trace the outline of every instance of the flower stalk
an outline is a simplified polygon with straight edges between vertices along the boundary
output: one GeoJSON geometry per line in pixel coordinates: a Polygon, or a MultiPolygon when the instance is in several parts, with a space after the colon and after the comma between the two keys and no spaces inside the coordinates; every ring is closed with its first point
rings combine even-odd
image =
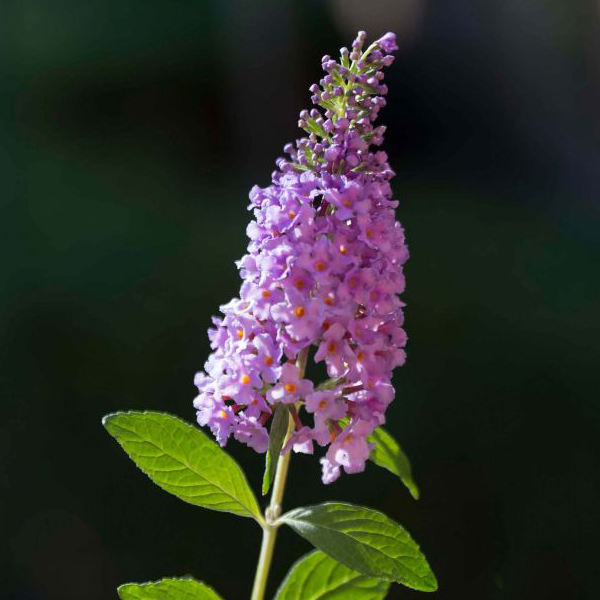
{"type": "MultiPolygon", "coordinates": [[[[265,519],[262,525],[263,535],[253,588],[251,600],[264,600],[267,582],[274,551],[278,525],[277,520],[281,513],[283,496],[292,452],[289,450],[283,454],[279,454],[270,502],[265,512],[265,519]]],[[[308,347],[299,353],[296,363],[299,369],[301,378],[305,375],[306,364],[308,356],[308,347]]],[[[294,419],[288,413],[288,425],[283,447],[287,443],[293,432],[295,425],[294,419]]]]}
{"type": "MultiPolygon", "coordinates": [[[[251,600],[263,600],[265,595],[266,587],[275,547],[278,525],[276,521],[281,513],[282,502],[291,456],[291,450],[283,455],[279,455],[270,503],[265,512],[265,522],[262,526],[263,535],[260,553],[256,571],[251,600]]],[[[285,439],[287,441],[293,429],[293,421],[290,415],[288,425],[288,432],[285,439]]]]}
{"type": "Polygon", "coordinates": [[[287,158],[279,157],[269,187],[251,189],[249,207],[254,217],[248,225],[248,253],[237,263],[242,281],[239,297],[220,307],[223,316],[213,318],[214,327],[208,331],[213,351],[195,381],[199,393],[194,401],[200,426],[208,425],[222,447],[231,436],[263,454],[269,447],[268,425],[276,405],[287,404],[294,420],[294,429],[283,450],[312,454],[318,446],[327,449],[320,461],[325,485],[336,480],[342,471],[350,474],[362,472],[373,446],[366,439],[385,422],[385,413],[394,396],[391,372],[405,361],[406,334],[403,328],[403,303],[398,296],[404,291],[403,266],[409,256],[402,227],[395,217],[396,201],[389,182],[394,175],[385,152],[377,149],[382,143],[386,126],[374,124],[385,103],[384,69],[392,64],[397,45],[391,32],[364,49],[366,33],[359,32],[350,49],[342,48],[339,62],[327,55],[322,58],[324,76],[310,88],[313,109],[300,111],[298,124],[306,135],[283,148],[287,158]],[[324,363],[329,381],[317,387],[304,377],[299,355],[313,347],[315,363],[324,363]]]}

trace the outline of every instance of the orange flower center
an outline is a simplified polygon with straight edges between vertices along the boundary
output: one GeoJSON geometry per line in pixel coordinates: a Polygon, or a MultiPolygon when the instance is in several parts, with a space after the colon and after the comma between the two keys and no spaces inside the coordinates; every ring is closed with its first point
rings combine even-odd
{"type": "Polygon", "coordinates": [[[244,385],[248,385],[250,382],[250,377],[247,375],[243,375],[241,379],[241,383],[244,385]]]}
{"type": "Polygon", "coordinates": [[[294,312],[296,316],[296,317],[301,318],[305,315],[305,309],[302,307],[297,307],[294,312]]]}
{"type": "Polygon", "coordinates": [[[266,357],[264,360],[265,365],[267,366],[271,366],[273,363],[274,362],[272,358],[270,357],[266,357]]]}
{"type": "Polygon", "coordinates": [[[326,268],[326,263],[323,261],[319,261],[315,263],[315,266],[316,270],[321,272],[325,270],[326,268]]]}
{"type": "Polygon", "coordinates": [[[289,383],[284,386],[285,391],[291,394],[295,393],[297,388],[296,387],[293,383],[289,383]]]}

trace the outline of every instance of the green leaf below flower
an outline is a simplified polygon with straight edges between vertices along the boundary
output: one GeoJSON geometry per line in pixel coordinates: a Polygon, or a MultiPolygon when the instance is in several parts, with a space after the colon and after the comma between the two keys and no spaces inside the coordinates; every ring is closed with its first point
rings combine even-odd
{"type": "Polygon", "coordinates": [[[408,458],[394,438],[384,429],[379,427],[367,438],[367,442],[375,444],[370,456],[370,460],[379,466],[384,468],[398,476],[410,492],[414,499],[419,499],[419,490],[412,477],[412,472],[410,463],[408,458]]]}
{"type": "Polygon", "coordinates": [[[279,520],[288,525],[317,548],[348,567],[370,577],[387,580],[392,580],[417,590],[430,592],[437,590],[437,581],[424,556],[417,545],[404,528],[380,512],[370,509],[345,503],[330,502],[314,506],[295,509],[283,515],[279,520]]]}
{"type": "Polygon", "coordinates": [[[391,582],[368,577],[350,569],[320,551],[315,551],[303,557],[293,566],[278,590],[274,600],[383,600],[387,593],[391,582]]]}
{"type": "Polygon", "coordinates": [[[262,485],[262,494],[267,495],[274,478],[278,460],[288,428],[289,418],[289,412],[286,406],[282,403],[278,403],[275,408],[270,429],[268,449],[266,455],[266,462],[262,485]]]}
{"type": "Polygon", "coordinates": [[[138,467],[162,488],[189,503],[214,510],[229,512],[237,515],[255,518],[260,524],[262,520],[256,499],[239,465],[226,453],[197,428],[169,414],[150,412],[121,412],[106,416],[102,422],[110,434],[115,438],[138,467]]]}
{"type": "Polygon", "coordinates": [[[211,588],[202,583],[191,578],[187,578],[173,579],[169,578],[159,581],[140,584],[131,583],[122,585],[117,590],[121,600],[222,600],[220,596],[211,588]]]}

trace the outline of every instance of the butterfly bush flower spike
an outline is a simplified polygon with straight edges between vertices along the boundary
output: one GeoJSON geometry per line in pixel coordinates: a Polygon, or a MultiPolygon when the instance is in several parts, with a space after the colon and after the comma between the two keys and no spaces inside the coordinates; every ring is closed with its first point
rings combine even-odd
{"type": "Polygon", "coordinates": [[[349,474],[362,471],[372,449],[366,438],[385,421],[385,411],[395,395],[391,382],[392,370],[404,362],[403,304],[398,295],[404,291],[403,265],[408,258],[403,229],[394,217],[398,202],[393,200],[389,180],[394,176],[384,151],[379,150],[386,127],[373,125],[388,93],[382,70],[393,62],[392,52],[397,49],[394,33],[388,33],[365,49],[365,32],[359,32],[350,49],[342,48],[339,61],[323,56],[324,77],[310,88],[313,109],[300,112],[299,126],[307,134],[284,148],[287,157],[278,158],[270,186],[250,190],[250,207],[254,218],[247,227],[248,253],[237,262],[242,282],[239,296],[220,308],[223,316],[213,319],[214,327],[209,331],[212,353],[195,381],[199,393],[194,401],[199,424],[208,426],[222,447],[231,435],[259,452],[267,451],[269,423],[276,403],[283,403],[293,412],[295,428],[282,452],[313,453],[315,446],[327,447],[321,462],[325,484],[336,480],[342,469],[349,474]],[[303,368],[296,363],[300,352],[312,348],[314,362],[323,362],[330,379],[318,387],[304,377],[303,368]]]}

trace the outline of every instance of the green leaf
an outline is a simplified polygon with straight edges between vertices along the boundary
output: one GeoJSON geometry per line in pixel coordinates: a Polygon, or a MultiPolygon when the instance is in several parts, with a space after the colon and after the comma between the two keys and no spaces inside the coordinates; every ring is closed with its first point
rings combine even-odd
{"type": "Polygon", "coordinates": [[[408,459],[395,439],[383,428],[379,427],[367,438],[367,442],[375,444],[369,459],[379,466],[384,468],[398,476],[410,492],[414,499],[419,499],[419,490],[412,477],[411,465],[408,459]]]}
{"type": "Polygon", "coordinates": [[[111,435],[117,440],[137,466],[162,488],[189,503],[214,510],[233,513],[242,516],[253,517],[260,523],[262,519],[257,502],[239,465],[226,453],[197,428],[171,415],[151,412],[124,412],[107,415],[103,420],[103,424],[111,435]]]}
{"type": "Polygon", "coordinates": [[[388,592],[390,582],[368,577],[350,569],[320,551],[315,551],[299,559],[292,568],[278,590],[274,600],[383,600],[388,592]]]}
{"type": "Polygon", "coordinates": [[[170,578],[159,581],[140,584],[131,583],[122,585],[117,590],[121,600],[222,600],[220,596],[211,588],[202,583],[191,578],[171,579],[170,578]]]}
{"type": "Polygon", "coordinates": [[[436,591],[437,581],[424,556],[406,530],[383,514],[374,510],[345,503],[330,502],[314,506],[296,509],[283,515],[280,519],[316,547],[348,567],[365,575],[380,579],[396,581],[414,589],[422,591],[436,591]]]}
{"type": "Polygon", "coordinates": [[[289,413],[287,407],[281,403],[277,403],[272,420],[269,438],[269,443],[268,450],[266,454],[266,463],[262,486],[262,494],[267,495],[274,477],[278,460],[288,428],[289,418],[289,413]]]}

